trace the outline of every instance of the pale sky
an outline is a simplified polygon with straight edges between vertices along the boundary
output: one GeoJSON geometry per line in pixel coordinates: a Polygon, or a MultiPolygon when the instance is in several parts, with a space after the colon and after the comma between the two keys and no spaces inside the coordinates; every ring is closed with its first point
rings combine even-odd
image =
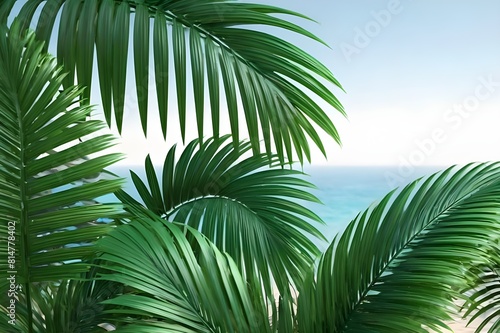
{"type": "MultiPolygon", "coordinates": [[[[443,0],[399,1],[342,1],[313,1],[307,6],[296,5],[296,9],[306,13],[321,23],[317,31],[333,48],[332,56],[324,52],[318,55],[334,72],[348,93],[340,97],[349,116],[349,122],[337,121],[344,144],[343,150],[337,150],[330,159],[333,164],[399,165],[405,160],[417,165],[445,165],[466,163],[470,161],[499,160],[500,156],[500,47],[500,1],[447,1],[443,0]]],[[[290,7],[301,1],[289,1],[290,7]]]]}
{"type": "MultiPolygon", "coordinates": [[[[261,2],[298,11],[319,22],[298,21],[332,46],[329,49],[307,39],[288,34],[282,35],[311,53],[327,65],[343,85],[347,93],[334,90],[347,111],[348,119],[343,119],[333,108],[327,108],[341,135],[344,147],[340,148],[331,140],[325,137],[329,155],[327,162],[318,152],[313,155],[313,164],[350,165],[442,165],[461,164],[473,161],[500,160],[500,24],[500,0],[461,1],[451,0],[382,0],[266,0],[261,2]]],[[[152,153],[154,162],[161,163],[170,145],[175,142],[180,143],[175,104],[170,115],[169,142],[162,144],[154,96],[150,97],[150,139],[145,141],[135,112],[133,74],[130,69],[129,92],[121,149],[128,157],[124,164],[142,164],[147,153],[152,153]]],[[[94,85],[92,103],[99,103],[97,85],[94,85]]],[[[194,126],[188,138],[197,136],[194,126]]]]}
{"type": "MultiPolygon", "coordinates": [[[[290,36],[291,40],[309,51],[327,65],[343,85],[347,93],[336,91],[348,114],[348,121],[329,107],[328,111],[339,129],[343,145],[341,149],[331,139],[325,138],[330,155],[327,162],[318,152],[313,158],[313,164],[354,165],[398,165],[406,163],[414,165],[441,165],[462,164],[471,161],[500,160],[500,37],[500,1],[464,1],[428,0],[424,1],[328,0],[296,0],[276,1],[263,2],[292,9],[307,15],[319,23],[303,22],[305,26],[331,45],[330,49],[303,38],[290,36]]],[[[147,149],[152,153],[158,163],[162,161],[167,144],[162,150],[156,139],[147,145],[134,123],[134,130],[126,128],[123,148],[130,156],[129,163],[142,162],[147,149]]],[[[159,138],[159,132],[151,137],[159,138]]]]}

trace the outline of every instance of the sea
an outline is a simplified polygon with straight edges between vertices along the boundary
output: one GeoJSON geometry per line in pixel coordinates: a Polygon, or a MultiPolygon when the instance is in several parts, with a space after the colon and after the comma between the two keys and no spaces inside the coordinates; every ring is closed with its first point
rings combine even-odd
{"type": "MultiPolygon", "coordinates": [[[[318,246],[322,249],[326,248],[329,242],[348,225],[356,216],[360,212],[377,202],[393,189],[403,187],[414,180],[434,173],[445,168],[436,166],[421,167],[401,166],[306,166],[301,170],[307,175],[302,178],[316,186],[310,190],[322,203],[300,202],[314,212],[326,223],[317,227],[326,237],[328,243],[318,242],[318,246]]],[[[146,180],[143,166],[119,166],[110,170],[118,175],[128,179],[124,190],[139,201],[139,196],[130,178],[130,170],[132,170],[144,180],[146,180]]],[[[106,201],[113,199],[107,197],[106,201]]]]}

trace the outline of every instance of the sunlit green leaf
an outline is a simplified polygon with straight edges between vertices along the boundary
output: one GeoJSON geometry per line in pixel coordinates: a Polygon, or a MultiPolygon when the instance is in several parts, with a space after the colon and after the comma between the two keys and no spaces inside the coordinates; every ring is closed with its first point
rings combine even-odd
{"type": "MultiPolygon", "coordinates": [[[[93,243],[110,230],[109,224],[103,222],[101,218],[113,218],[121,212],[121,206],[116,204],[101,204],[94,199],[120,190],[122,180],[105,176],[103,169],[121,159],[121,154],[105,154],[101,151],[113,145],[113,138],[108,135],[101,136],[95,133],[105,125],[99,121],[81,121],[90,114],[91,108],[78,106],[78,102],[82,97],[83,89],[72,86],[60,91],[65,76],[54,58],[43,53],[43,42],[37,42],[32,32],[22,34],[20,21],[15,21],[10,31],[0,27],[0,134],[0,251],[2,255],[0,262],[0,279],[3,283],[10,276],[15,275],[15,284],[19,285],[16,328],[21,332],[43,332],[51,326],[52,314],[43,299],[52,297],[43,290],[42,283],[59,283],[61,279],[79,278],[81,273],[88,271],[90,266],[85,260],[95,254],[93,243]],[[6,261],[8,252],[12,260],[6,261]],[[95,137],[87,141],[88,136],[95,137]]],[[[0,332],[12,332],[13,325],[8,323],[6,304],[8,286],[0,282],[0,332]]]]}
{"type": "MultiPolygon", "coordinates": [[[[57,40],[58,60],[69,73],[64,82],[66,88],[74,83],[76,69],[79,83],[91,86],[93,54],[96,48],[102,102],[106,120],[110,126],[113,108],[118,130],[122,130],[125,107],[137,101],[138,109],[143,130],[147,133],[149,66],[150,53],[153,52],[156,92],[162,132],[167,137],[167,122],[173,111],[178,113],[181,135],[184,141],[190,125],[187,121],[190,111],[195,115],[198,138],[202,143],[207,118],[211,120],[212,136],[218,138],[220,122],[229,119],[231,133],[236,148],[245,127],[255,155],[264,147],[267,154],[277,153],[281,164],[298,160],[302,163],[311,159],[309,141],[314,142],[326,156],[326,151],[316,132],[318,127],[335,141],[341,143],[329,111],[318,101],[325,101],[329,109],[345,114],[342,106],[332,91],[342,88],[329,69],[305,51],[279,37],[280,32],[289,32],[313,39],[322,47],[323,41],[294,22],[309,19],[300,13],[264,4],[254,4],[227,0],[187,1],[152,0],[136,1],[109,1],[51,0],[46,3],[39,18],[34,13],[42,6],[43,0],[30,0],[23,4],[19,14],[26,27],[34,20],[41,39],[49,42],[51,28],[60,13],[60,27],[57,40]],[[126,82],[129,49],[128,45],[131,19],[133,20],[133,62],[136,84],[136,98],[127,95],[126,82]],[[175,97],[176,110],[170,110],[168,96],[175,97]],[[152,47],[150,41],[150,21],[154,21],[152,47]],[[207,97],[210,101],[209,108],[204,107],[207,97]],[[226,105],[221,105],[220,98],[225,98],[226,105]],[[276,33],[262,32],[276,29],[276,33]]],[[[11,11],[11,0],[0,6],[0,19],[5,20],[11,11]]],[[[87,99],[91,87],[84,93],[87,99]]]]}
{"type": "Polygon", "coordinates": [[[299,331],[307,333],[328,332],[426,332],[428,328],[438,332],[446,331],[446,321],[451,320],[451,315],[457,313],[460,295],[459,291],[469,282],[466,272],[468,267],[488,262],[491,251],[498,251],[497,245],[491,241],[500,235],[500,164],[496,163],[470,164],[462,168],[451,168],[410,184],[399,192],[391,192],[379,202],[360,214],[330,246],[321,258],[317,272],[311,274],[300,293],[298,301],[298,315],[299,331]]]}
{"type": "MultiPolygon", "coordinates": [[[[136,174],[132,173],[133,182],[147,209],[156,214],[169,220],[183,223],[200,231],[210,239],[218,248],[232,256],[237,265],[249,280],[255,277],[262,278],[268,296],[272,298],[272,287],[270,278],[274,279],[280,292],[288,294],[290,285],[302,283],[304,273],[312,264],[319,251],[311,237],[324,238],[316,228],[321,221],[319,217],[300,203],[320,201],[306,190],[314,187],[302,178],[303,174],[297,171],[278,168],[268,168],[269,164],[275,164],[278,158],[274,157],[270,160],[266,154],[251,156],[240,161],[239,156],[251,150],[251,145],[247,142],[240,144],[238,151],[229,140],[229,136],[224,136],[218,140],[210,139],[199,146],[198,140],[191,141],[175,164],[175,147],[170,150],[160,177],[155,174],[150,159],[146,160],[147,183],[141,180],[136,174]],[[163,182],[161,187],[157,181],[163,182]]],[[[138,205],[132,198],[123,195],[117,195],[126,203],[138,205]]]]}

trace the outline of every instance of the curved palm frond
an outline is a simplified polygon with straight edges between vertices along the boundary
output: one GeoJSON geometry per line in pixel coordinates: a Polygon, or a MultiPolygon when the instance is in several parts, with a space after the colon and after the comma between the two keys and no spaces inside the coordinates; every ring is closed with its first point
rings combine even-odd
{"type": "MultiPolygon", "coordinates": [[[[44,333],[63,333],[67,332],[90,333],[104,332],[103,327],[109,326],[106,314],[105,316],[105,307],[101,302],[123,293],[123,286],[115,282],[96,279],[97,267],[93,267],[90,271],[83,274],[80,280],[62,280],[62,282],[41,284],[32,290],[31,296],[32,300],[32,305],[38,318],[38,322],[43,322],[43,326],[39,327],[39,332],[44,333]]],[[[25,304],[24,299],[20,299],[17,310],[27,311],[23,306],[25,304]]],[[[28,332],[27,327],[19,332],[28,332]]]]}
{"type": "Polygon", "coordinates": [[[188,233],[196,240],[198,253],[194,253],[181,227],[163,220],[153,215],[151,218],[142,218],[117,228],[97,243],[103,253],[104,267],[112,273],[102,275],[104,279],[124,284],[134,290],[103,303],[115,307],[106,312],[120,315],[116,332],[177,332],[181,333],[220,332],[270,332],[265,306],[256,307],[245,282],[231,257],[222,253],[204,237],[195,230],[189,228],[188,233]]]}
{"type": "MultiPolygon", "coordinates": [[[[301,205],[300,201],[320,202],[315,196],[304,190],[315,186],[297,176],[304,175],[299,171],[277,168],[268,169],[270,163],[277,163],[277,157],[270,159],[264,154],[251,156],[239,162],[239,157],[251,149],[249,142],[243,142],[236,150],[231,142],[226,143],[230,136],[224,136],[219,140],[209,139],[199,147],[197,139],[189,143],[177,162],[175,162],[175,146],[169,150],[161,174],[161,183],[149,157],[146,160],[145,170],[147,177],[147,185],[132,171],[132,179],[146,207],[156,214],[168,220],[182,223],[200,231],[221,250],[230,254],[240,269],[248,279],[262,279],[267,295],[272,298],[273,293],[271,284],[274,279],[281,294],[289,292],[290,278],[296,286],[303,282],[303,274],[312,264],[320,253],[312,238],[324,240],[324,236],[313,225],[323,223],[317,215],[301,205]]],[[[125,203],[138,205],[137,201],[122,193],[117,196],[125,203]]]]}
{"type": "MultiPolygon", "coordinates": [[[[82,121],[91,111],[90,107],[77,107],[82,91],[79,87],[72,87],[59,92],[63,77],[55,59],[43,53],[43,43],[35,41],[34,33],[21,33],[20,23],[16,21],[9,31],[0,27],[0,124],[0,230],[6,242],[1,241],[0,252],[7,253],[11,261],[1,260],[0,280],[4,281],[7,275],[15,275],[15,284],[22,287],[18,296],[25,301],[18,305],[18,327],[26,326],[28,332],[42,332],[43,317],[33,312],[32,295],[41,283],[76,278],[89,269],[89,264],[81,261],[94,253],[93,242],[109,230],[109,225],[98,220],[102,218],[112,218],[121,212],[121,204],[100,204],[91,200],[120,190],[122,181],[118,179],[100,179],[77,186],[72,184],[102,173],[103,169],[121,159],[121,154],[102,154],[103,150],[113,146],[113,138],[109,135],[102,135],[87,139],[106,125],[99,121],[82,121]],[[87,155],[96,156],[92,159],[86,159],[87,155]],[[25,306],[25,313],[20,309],[25,306]]],[[[0,323],[1,332],[13,328],[5,322],[6,304],[3,299],[8,293],[1,289],[2,296],[0,323]]]]}
{"type": "MultiPolygon", "coordinates": [[[[322,43],[317,37],[299,26],[280,17],[308,19],[299,13],[263,4],[242,3],[225,0],[184,1],[174,0],[28,0],[18,15],[27,26],[33,21],[37,22],[37,35],[48,43],[57,17],[61,14],[57,42],[59,63],[70,73],[64,82],[66,87],[73,84],[76,76],[79,83],[89,88],[84,93],[85,99],[90,96],[95,46],[102,100],[106,120],[110,125],[113,108],[118,130],[122,129],[129,41],[129,32],[133,33],[133,51],[138,108],[144,133],[147,132],[149,72],[149,57],[151,47],[154,60],[154,73],[162,131],[166,138],[167,128],[169,91],[175,87],[181,133],[184,141],[186,126],[186,114],[188,106],[188,91],[193,96],[199,139],[204,138],[203,127],[206,117],[204,104],[209,102],[213,136],[218,137],[220,118],[226,116],[229,120],[234,143],[238,144],[240,128],[246,125],[254,153],[260,153],[260,139],[264,140],[266,152],[271,153],[273,142],[282,164],[287,156],[291,163],[294,148],[299,160],[310,159],[310,151],[307,136],[326,154],[323,144],[314,126],[320,128],[340,144],[340,139],[333,123],[320,106],[319,99],[344,114],[343,107],[327,85],[341,87],[329,69],[302,49],[266,31],[275,28],[306,36],[322,43]],[[42,8],[39,18],[33,18],[38,8],[42,8]],[[225,102],[227,113],[220,112],[225,102]]],[[[11,9],[10,1],[0,8],[0,17],[4,21],[11,9]]]]}
{"type": "Polygon", "coordinates": [[[445,321],[450,319],[449,314],[457,310],[456,297],[460,297],[459,291],[468,282],[465,273],[465,265],[485,262],[496,245],[492,240],[498,238],[500,231],[500,163],[487,163],[469,165],[459,169],[451,168],[410,184],[398,194],[390,193],[376,205],[361,213],[349,225],[344,233],[334,241],[321,258],[316,278],[311,275],[298,297],[298,313],[299,331],[304,333],[333,332],[416,332],[427,332],[428,328],[441,332],[447,328],[445,321]]]}
{"type": "Polygon", "coordinates": [[[500,255],[499,257],[500,250],[498,247],[495,252],[490,253],[489,262],[469,268],[469,272],[472,276],[469,286],[462,292],[469,296],[464,306],[465,312],[463,315],[464,318],[469,319],[469,324],[475,322],[479,323],[476,330],[477,333],[484,332],[492,333],[500,331],[500,255]]]}

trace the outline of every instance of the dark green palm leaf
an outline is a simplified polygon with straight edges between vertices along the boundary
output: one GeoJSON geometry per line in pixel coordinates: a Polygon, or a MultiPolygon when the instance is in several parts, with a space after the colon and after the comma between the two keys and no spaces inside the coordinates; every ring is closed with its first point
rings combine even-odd
{"type": "Polygon", "coordinates": [[[493,333],[500,331],[500,250],[498,247],[495,251],[490,253],[489,261],[469,268],[469,272],[472,276],[470,284],[463,292],[470,297],[467,301],[464,306],[466,310],[463,317],[469,320],[469,323],[479,323],[476,330],[477,333],[484,332],[493,333]]]}
{"type": "MultiPolygon", "coordinates": [[[[113,138],[108,135],[96,135],[96,131],[103,129],[104,123],[97,121],[81,122],[92,110],[88,107],[78,107],[77,103],[81,97],[82,89],[73,86],[59,93],[63,77],[55,59],[43,53],[43,43],[35,41],[34,33],[21,33],[21,26],[17,20],[9,32],[3,28],[0,33],[0,124],[0,217],[2,238],[7,238],[9,243],[2,242],[2,252],[8,247],[15,253],[15,264],[2,261],[0,280],[4,281],[9,271],[15,271],[17,285],[21,285],[26,307],[26,316],[19,319],[20,326],[35,327],[36,333],[41,326],[40,316],[32,313],[31,301],[34,290],[40,283],[78,277],[90,267],[83,259],[94,253],[92,243],[110,229],[107,223],[99,222],[100,218],[117,216],[121,206],[100,204],[93,199],[112,193],[120,188],[122,180],[104,177],[103,169],[122,158],[121,154],[104,155],[102,151],[113,145],[113,138]],[[101,177],[89,181],[97,175],[101,177]],[[85,138],[81,143],[78,138],[85,138]],[[95,158],[88,159],[89,154],[95,158]]],[[[1,312],[0,327],[5,331],[5,311],[1,312]]],[[[2,290],[2,298],[7,294],[2,290]]]]}
{"type": "Polygon", "coordinates": [[[117,332],[177,332],[181,333],[218,332],[270,332],[265,307],[255,307],[246,283],[239,272],[233,260],[228,256],[222,253],[204,237],[195,230],[189,229],[188,234],[195,240],[198,253],[194,253],[189,242],[180,227],[156,217],[142,218],[120,227],[113,231],[99,242],[99,246],[103,253],[102,258],[106,261],[104,267],[112,273],[103,275],[103,279],[122,283],[133,290],[103,303],[115,307],[106,312],[120,315],[117,332]]]}
{"type": "Polygon", "coordinates": [[[500,163],[495,163],[469,165],[460,169],[452,168],[408,185],[398,194],[391,193],[378,203],[359,215],[331,245],[321,259],[315,280],[310,276],[310,283],[305,283],[298,300],[298,319],[300,332],[373,332],[396,333],[427,332],[426,327],[441,332],[446,328],[445,321],[451,319],[450,314],[457,310],[456,299],[467,281],[465,274],[465,264],[484,263],[496,246],[492,240],[497,239],[500,231],[500,163]]]}
{"type": "MultiPolygon", "coordinates": [[[[32,307],[36,309],[37,323],[44,323],[38,326],[36,332],[46,333],[50,332],[57,333],[91,333],[104,332],[103,327],[108,326],[105,311],[105,306],[102,302],[123,293],[124,287],[120,284],[112,281],[96,280],[97,267],[93,267],[89,272],[82,274],[81,280],[66,280],[56,283],[39,284],[31,292],[32,307]]],[[[21,313],[26,312],[25,304],[27,303],[25,299],[21,298],[17,304],[16,310],[20,311],[21,313]]],[[[19,332],[28,332],[28,329],[24,328],[19,332]]]]}
{"type": "MultiPolygon", "coordinates": [[[[182,138],[185,137],[187,108],[191,100],[194,104],[199,140],[203,139],[205,99],[209,96],[213,136],[219,137],[219,122],[222,117],[229,119],[234,143],[239,143],[240,124],[246,125],[254,153],[260,153],[260,142],[263,138],[266,152],[270,154],[272,142],[283,164],[287,156],[291,163],[294,153],[302,163],[305,158],[310,160],[308,137],[326,154],[325,150],[312,125],[319,127],[339,143],[339,136],[330,118],[316,101],[322,100],[343,114],[343,108],[330,89],[340,85],[330,71],[320,62],[298,47],[276,36],[272,29],[279,29],[305,36],[322,43],[317,37],[299,26],[281,17],[308,19],[299,13],[263,4],[242,3],[226,0],[181,1],[165,0],[88,0],[27,0],[18,16],[25,22],[38,21],[37,32],[48,43],[57,15],[61,13],[58,41],[58,60],[69,72],[64,86],[72,85],[76,74],[78,82],[87,86],[85,97],[90,96],[91,76],[95,45],[103,106],[107,122],[111,124],[112,105],[113,100],[116,122],[120,132],[122,127],[124,104],[129,31],[133,28],[134,62],[138,107],[143,129],[147,131],[149,67],[149,52],[153,48],[155,78],[162,131],[166,137],[169,88],[168,81],[174,81],[182,138]],[[227,113],[221,114],[221,93],[226,95],[227,113]],[[169,74],[169,60],[174,63],[175,77],[169,74]],[[41,18],[34,19],[35,10],[43,6],[41,18]],[[150,42],[150,21],[154,21],[153,37],[150,42]],[[192,72],[191,88],[187,72],[192,72]],[[243,113],[239,113],[240,100],[243,113]],[[192,96],[187,95],[192,90],[192,96]]],[[[7,1],[0,9],[0,18],[4,23],[11,10],[12,1],[7,1]]]]}
{"type": "MultiPolygon", "coordinates": [[[[290,286],[289,277],[296,285],[303,281],[303,272],[312,265],[319,252],[312,238],[324,239],[314,224],[323,222],[316,214],[301,205],[300,201],[318,202],[317,198],[304,190],[314,186],[300,178],[302,172],[278,168],[268,168],[269,164],[277,161],[275,156],[271,160],[264,154],[249,157],[239,161],[239,157],[249,151],[252,146],[248,143],[241,143],[237,151],[229,140],[229,136],[225,136],[218,140],[209,139],[199,147],[198,140],[191,141],[175,164],[175,147],[170,150],[165,161],[160,182],[149,157],[146,161],[147,183],[143,182],[136,174],[132,172],[132,179],[146,207],[156,214],[169,220],[183,223],[202,232],[220,249],[230,254],[240,269],[250,278],[256,277],[263,279],[268,296],[272,295],[270,277],[274,279],[281,293],[286,293],[290,286]]],[[[126,203],[138,204],[128,196],[122,194],[118,196],[126,203]]]]}

